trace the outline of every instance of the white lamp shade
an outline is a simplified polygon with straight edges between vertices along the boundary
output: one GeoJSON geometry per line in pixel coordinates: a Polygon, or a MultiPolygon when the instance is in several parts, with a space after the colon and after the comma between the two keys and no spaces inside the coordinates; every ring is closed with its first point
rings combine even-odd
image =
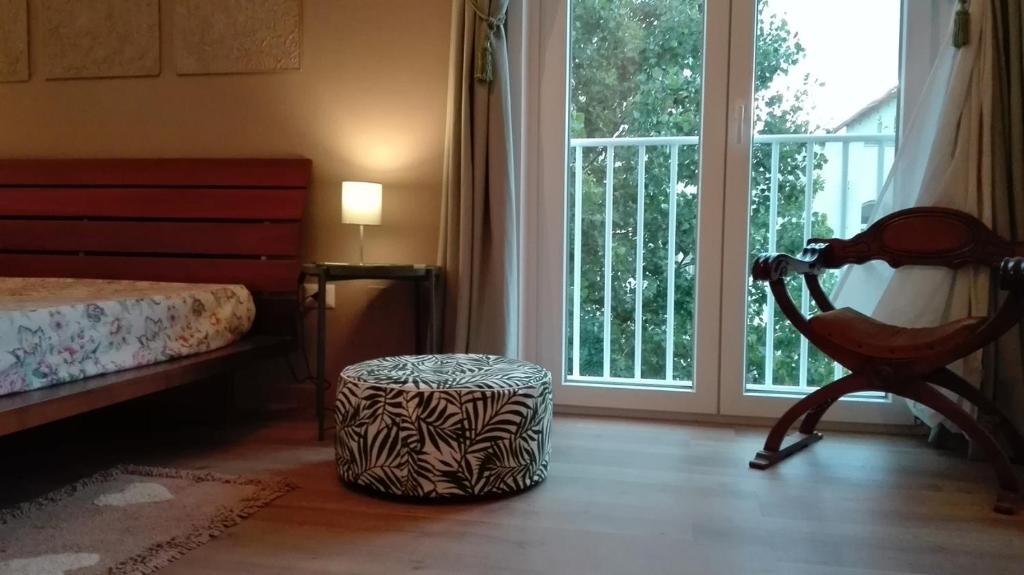
{"type": "Polygon", "coordinates": [[[380,225],[382,210],[382,185],[378,183],[350,181],[344,181],[342,185],[341,193],[342,215],[342,223],[366,225],[380,225]]]}

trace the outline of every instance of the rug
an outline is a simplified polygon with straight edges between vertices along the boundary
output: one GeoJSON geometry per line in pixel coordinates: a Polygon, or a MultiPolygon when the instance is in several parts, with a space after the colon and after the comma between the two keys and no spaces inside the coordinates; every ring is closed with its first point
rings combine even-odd
{"type": "Polygon", "coordinates": [[[242,478],[211,473],[137,466],[121,466],[92,476],[9,510],[0,511],[0,575],[82,575],[100,573],[121,574],[152,573],[234,526],[295,486],[286,481],[242,478]]]}

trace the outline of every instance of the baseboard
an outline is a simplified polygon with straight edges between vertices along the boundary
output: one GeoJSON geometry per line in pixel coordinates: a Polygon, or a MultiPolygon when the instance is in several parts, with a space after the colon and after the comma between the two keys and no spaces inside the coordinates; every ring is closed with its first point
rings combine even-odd
{"type": "MultiPolygon", "coordinates": [[[[655,420],[696,423],[711,425],[721,425],[768,428],[775,424],[776,418],[671,412],[616,408],[601,408],[582,406],[560,405],[556,404],[554,410],[556,414],[655,420]]],[[[302,413],[313,411],[315,403],[315,393],[311,384],[274,385],[270,392],[270,399],[268,408],[272,411],[291,411],[302,413]]],[[[871,433],[893,435],[927,436],[930,429],[923,425],[895,425],[822,421],[818,426],[820,430],[859,433],[871,433]]],[[[327,394],[328,402],[333,401],[331,395],[327,394]]]]}
{"type": "MultiPolygon", "coordinates": [[[[554,410],[556,414],[655,420],[729,426],[760,427],[764,428],[771,427],[775,422],[776,418],[669,412],[645,410],[563,405],[556,404],[554,410]]],[[[929,429],[922,425],[895,425],[822,421],[817,428],[823,431],[884,434],[891,435],[927,436],[929,429]]]]}

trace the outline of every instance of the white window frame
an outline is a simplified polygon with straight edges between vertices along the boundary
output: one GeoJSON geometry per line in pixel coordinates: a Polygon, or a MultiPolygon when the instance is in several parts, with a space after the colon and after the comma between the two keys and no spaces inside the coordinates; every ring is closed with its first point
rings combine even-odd
{"type": "MultiPolygon", "coordinates": [[[[695,373],[693,389],[645,389],[629,395],[619,387],[565,383],[564,314],[565,277],[564,260],[567,121],[568,1],[530,3],[527,9],[526,76],[526,132],[524,136],[523,209],[523,323],[521,347],[524,357],[552,371],[556,404],[598,408],[627,408],[634,410],[714,414],[718,410],[718,395],[720,280],[721,222],[723,202],[721,195],[725,166],[721,154],[701,154],[701,189],[699,219],[712,224],[699,227],[698,256],[702,270],[698,273],[696,323],[698,338],[695,354],[695,373]],[[543,249],[557,244],[561,250],[543,249]]],[[[709,34],[705,52],[702,138],[707,149],[722,149],[724,142],[728,34],[709,34]]],[[[728,21],[728,2],[707,2],[706,22],[709,27],[728,21]]]]}
{"type": "MultiPolygon", "coordinates": [[[[731,31],[750,29],[751,34],[710,34],[706,52],[703,124],[704,150],[725,149],[725,153],[701,153],[701,221],[724,222],[699,238],[699,259],[697,325],[699,331],[694,392],[645,390],[628,400],[628,410],[773,418],[797,400],[791,396],[746,394],[742,384],[747,249],[746,218],[726,218],[724,214],[747,214],[749,169],[726,169],[735,165],[749,166],[751,89],[749,77],[753,69],[754,0],[706,0],[707,19],[726,17],[731,31]],[[744,53],[750,61],[737,63],[744,53]]],[[[552,371],[556,405],[579,406],[612,412],[623,409],[622,390],[591,386],[568,386],[562,381],[565,370],[565,240],[567,145],[568,2],[564,0],[511,0],[509,23],[512,75],[523,83],[513,82],[513,102],[522,152],[519,167],[521,187],[521,281],[520,352],[522,357],[552,371]]],[[[904,48],[908,54],[935,54],[935,28],[943,10],[931,0],[904,0],[907,12],[904,48]]],[[[913,421],[904,405],[888,400],[845,400],[829,411],[826,420],[882,424],[907,424],[913,421]]],[[[910,94],[919,94],[925,78],[906,72],[902,79],[901,127],[913,108],[910,94]]]]}
{"type": "MultiPolygon", "coordinates": [[[[748,272],[748,235],[749,169],[729,169],[726,184],[726,213],[744,216],[726,219],[723,261],[728,262],[723,269],[722,350],[720,414],[748,417],[773,417],[797,402],[800,396],[753,392],[745,390],[745,344],[728,346],[727,342],[744,342],[746,325],[746,279],[748,272]]],[[[752,85],[748,78],[752,74],[756,25],[755,0],[732,0],[733,11],[732,60],[732,79],[730,83],[731,123],[730,130],[735,136],[729,140],[727,154],[729,166],[749,166],[752,128],[749,115],[740,114],[739,110],[749,110],[752,105],[752,85]],[[737,118],[742,118],[742,123],[736,123],[737,118]]],[[[844,398],[827,412],[824,420],[889,425],[908,425],[913,423],[913,417],[902,399],[891,396],[883,398],[844,398]]],[[[904,28],[901,59],[903,63],[910,61],[932,61],[935,14],[933,0],[904,0],[903,11],[904,28]],[[933,33],[921,34],[926,28],[933,33]],[[920,40],[924,35],[929,41],[920,40]]],[[[913,112],[913,105],[928,75],[908,77],[907,72],[931,66],[901,66],[901,131],[906,124],[904,118],[913,112]]]]}

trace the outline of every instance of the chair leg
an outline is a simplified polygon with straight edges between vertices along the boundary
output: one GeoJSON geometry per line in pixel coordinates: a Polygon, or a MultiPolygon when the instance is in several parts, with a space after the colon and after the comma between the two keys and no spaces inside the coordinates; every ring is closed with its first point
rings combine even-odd
{"type": "Polygon", "coordinates": [[[980,426],[977,421],[955,403],[936,389],[923,381],[914,381],[903,385],[896,386],[891,392],[926,405],[951,421],[972,441],[979,445],[986,454],[995,471],[1000,490],[994,510],[1003,514],[1015,514],[1016,504],[1021,492],[1020,485],[1008,458],[990,433],[980,426]]]}
{"type": "Polygon", "coordinates": [[[974,405],[979,409],[979,415],[982,413],[994,416],[999,419],[997,425],[1013,451],[1013,458],[1020,462],[1024,462],[1024,437],[1011,420],[1003,413],[1001,409],[980,390],[947,368],[943,368],[932,373],[925,377],[926,381],[960,396],[974,405]]]}
{"type": "Polygon", "coordinates": [[[769,433],[764,446],[749,463],[750,468],[762,470],[770,467],[822,439],[822,434],[813,431],[783,448],[782,443],[792,425],[806,413],[815,413],[818,420],[829,406],[841,397],[848,394],[877,389],[877,385],[864,375],[850,374],[823,387],[801,399],[781,416],[769,433]]]}
{"type": "Polygon", "coordinates": [[[806,435],[814,434],[821,419],[828,410],[838,400],[833,400],[824,402],[808,411],[801,422],[799,429],[800,433],[806,435]]]}

